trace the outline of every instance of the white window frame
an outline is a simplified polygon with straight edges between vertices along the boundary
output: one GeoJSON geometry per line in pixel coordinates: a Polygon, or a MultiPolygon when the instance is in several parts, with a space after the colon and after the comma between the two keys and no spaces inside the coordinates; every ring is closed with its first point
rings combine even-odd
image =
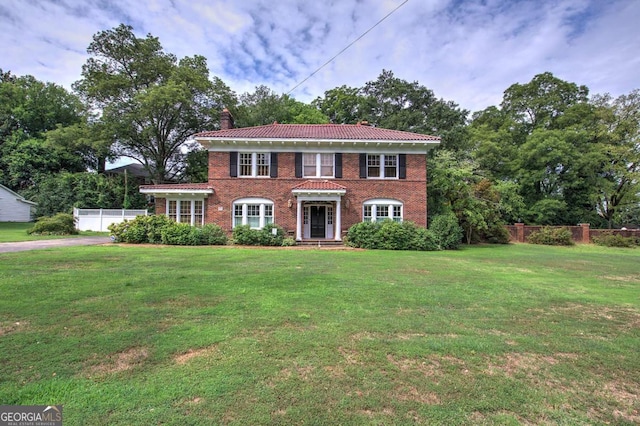
{"type": "Polygon", "coordinates": [[[402,222],[404,219],[404,207],[402,202],[392,199],[371,199],[373,200],[368,200],[363,203],[362,214],[363,222],[369,220],[373,222],[389,219],[398,222],[402,222]],[[387,209],[387,215],[383,216],[379,216],[377,212],[381,211],[383,206],[387,209]],[[367,210],[370,210],[370,215],[366,215],[367,210]],[[399,216],[396,215],[399,209],[399,216]]]}
{"type": "Polygon", "coordinates": [[[205,210],[205,200],[200,198],[195,199],[173,198],[168,198],[166,201],[166,216],[178,223],[189,223],[192,226],[204,226],[205,210]],[[196,202],[200,202],[202,208],[199,220],[196,220],[196,213],[195,208],[196,202]],[[181,216],[188,215],[190,221],[186,222],[182,222],[181,216]],[[175,212],[172,212],[170,208],[173,201],[176,207],[175,212]]]}
{"type": "MultiPolygon", "coordinates": [[[[335,153],[302,153],[302,165],[303,177],[308,178],[335,178],[335,153]],[[331,165],[332,171],[330,175],[326,175],[322,174],[322,155],[327,156],[331,155],[331,165]],[[315,170],[315,174],[306,174],[305,159],[314,158],[311,156],[315,156],[314,160],[315,170]]],[[[307,165],[311,167],[311,164],[307,165]]]]}
{"type": "Polygon", "coordinates": [[[399,179],[399,154],[366,154],[366,163],[367,179],[399,179]],[[380,171],[379,175],[375,176],[371,176],[369,173],[369,161],[370,157],[378,157],[379,161],[379,167],[380,171]],[[390,160],[391,158],[395,158],[395,175],[391,176],[386,176],[386,160],[390,160]]]}
{"type": "Polygon", "coordinates": [[[269,178],[271,170],[271,157],[270,153],[266,152],[262,152],[258,153],[254,152],[238,152],[237,169],[237,173],[238,177],[251,178],[269,178]],[[244,155],[251,155],[250,165],[251,169],[251,174],[242,174],[243,165],[241,160],[244,155]],[[258,155],[263,155],[266,160],[266,164],[258,164],[258,155]],[[258,174],[260,166],[265,167],[266,165],[266,174],[258,174]]]}
{"type": "MultiPolygon", "coordinates": [[[[268,224],[275,223],[275,211],[274,202],[268,199],[256,198],[242,198],[234,201],[231,208],[232,218],[232,229],[239,225],[250,225],[249,214],[249,210],[255,212],[257,206],[258,216],[258,226],[251,226],[252,229],[261,229],[268,224]],[[241,215],[237,215],[236,212],[241,212],[241,215]],[[268,215],[270,209],[271,215],[268,215]],[[240,219],[239,224],[237,219],[240,219]]],[[[250,217],[256,217],[254,214],[250,217]]]]}

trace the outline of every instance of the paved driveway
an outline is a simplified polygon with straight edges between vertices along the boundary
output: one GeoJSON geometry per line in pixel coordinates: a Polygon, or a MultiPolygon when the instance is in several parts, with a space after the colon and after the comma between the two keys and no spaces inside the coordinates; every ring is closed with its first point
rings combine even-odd
{"type": "Polygon", "coordinates": [[[62,247],[86,245],[95,245],[107,243],[111,241],[110,237],[97,236],[95,237],[83,237],[62,239],[30,241],[18,242],[0,243],[0,253],[9,252],[14,252],[62,247]]]}

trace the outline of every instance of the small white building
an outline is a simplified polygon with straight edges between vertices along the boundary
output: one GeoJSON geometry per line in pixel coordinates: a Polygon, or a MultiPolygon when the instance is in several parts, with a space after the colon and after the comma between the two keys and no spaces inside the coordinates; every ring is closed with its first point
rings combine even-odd
{"type": "Polygon", "coordinates": [[[0,184],[0,222],[28,222],[32,220],[35,212],[36,203],[25,199],[24,197],[14,192],[8,188],[0,184]]]}

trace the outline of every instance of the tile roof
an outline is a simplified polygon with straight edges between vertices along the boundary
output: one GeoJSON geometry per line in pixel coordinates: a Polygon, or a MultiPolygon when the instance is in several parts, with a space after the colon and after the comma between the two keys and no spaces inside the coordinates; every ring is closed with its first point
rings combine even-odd
{"type": "Polygon", "coordinates": [[[292,188],[292,190],[327,190],[331,191],[342,190],[346,190],[346,187],[331,181],[325,180],[318,181],[312,180],[308,180],[297,185],[292,188]]]}
{"type": "Polygon", "coordinates": [[[401,141],[440,141],[439,137],[403,131],[385,129],[366,125],[340,124],[274,124],[260,126],[201,132],[194,135],[195,138],[232,139],[300,139],[341,140],[378,140],[401,141]]]}

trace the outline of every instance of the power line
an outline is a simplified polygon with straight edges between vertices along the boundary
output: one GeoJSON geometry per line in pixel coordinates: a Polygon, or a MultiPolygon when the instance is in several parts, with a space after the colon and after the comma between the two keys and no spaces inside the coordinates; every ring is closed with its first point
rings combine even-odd
{"type": "Polygon", "coordinates": [[[289,94],[292,92],[312,77],[317,73],[323,68],[334,60],[362,38],[372,30],[375,28],[410,0],[406,0],[391,11],[362,34],[357,38],[341,50],[335,55],[318,68],[307,77],[291,89],[285,94],[289,94]]]}

